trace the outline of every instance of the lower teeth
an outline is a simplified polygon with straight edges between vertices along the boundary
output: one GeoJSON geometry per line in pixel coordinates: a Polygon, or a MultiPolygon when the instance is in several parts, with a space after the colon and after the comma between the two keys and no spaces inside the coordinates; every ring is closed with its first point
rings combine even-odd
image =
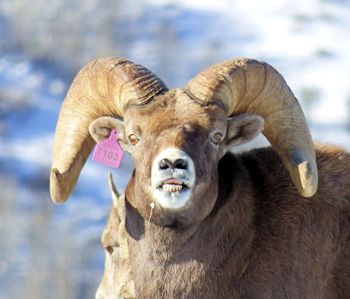
{"type": "Polygon", "coordinates": [[[163,190],[163,191],[168,192],[177,192],[181,190],[182,190],[183,186],[181,185],[180,185],[165,184],[162,186],[163,190]]]}

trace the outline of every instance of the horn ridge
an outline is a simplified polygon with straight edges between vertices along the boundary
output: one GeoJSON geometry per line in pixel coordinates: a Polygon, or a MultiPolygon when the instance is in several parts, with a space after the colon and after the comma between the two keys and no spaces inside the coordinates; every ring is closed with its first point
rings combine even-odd
{"type": "Polygon", "coordinates": [[[312,196],[317,190],[318,178],[314,147],[304,114],[298,101],[282,76],[272,66],[265,62],[260,62],[253,59],[242,58],[231,60],[216,64],[206,69],[190,80],[185,89],[192,97],[205,104],[216,102],[224,106],[228,117],[244,113],[257,113],[265,119],[265,128],[263,132],[280,157],[285,166],[288,170],[295,185],[300,193],[306,197],[312,196]],[[292,158],[300,157],[298,163],[292,158]]]}
{"type": "Polygon", "coordinates": [[[165,84],[154,74],[146,68],[125,59],[117,58],[101,58],[93,61],[84,66],[78,73],[72,83],[63,102],[57,123],[53,147],[52,162],[50,181],[50,189],[51,197],[54,202],[64,202],[75,186],[81,170],[95,143],[89,134],[88,127],[93,120],[102,116],[110,116],[122,118],[125,110],[130,103],[137,104],[142,104],[150,102],[154,96],[168,89],[165,84]]]}

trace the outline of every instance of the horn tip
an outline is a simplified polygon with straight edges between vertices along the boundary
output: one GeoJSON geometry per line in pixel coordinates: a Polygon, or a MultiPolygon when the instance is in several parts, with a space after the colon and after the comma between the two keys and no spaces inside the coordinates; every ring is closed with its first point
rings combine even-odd
{"type": "Polygon", "coordinates": [[[120,194],[114,182],[113,176],[111,172],[109,172],[108,181],[109,186],[111,190],[112,196],[112,198],[114,206],[117,206],[120,196],[120,194]]]}
{"type": "Polygon", "coordinates": [[[51,198],[54,203],[59,204],[64,203],[67,199],[69,194],[62,184],[62,175],[57,168],[53,168],[51,171],[50,180],[50,192],[51,198]]]}
{"type": "Polygon", "coordinates": [[[307,161],[303,161],[297,165],[298,173],[299,171],[300,184],[298,189],[302,196],[307,197],[312,197],[317,192],[318,182],[317,168],[312,166],[314,165],[313,164],[307,161]]]}

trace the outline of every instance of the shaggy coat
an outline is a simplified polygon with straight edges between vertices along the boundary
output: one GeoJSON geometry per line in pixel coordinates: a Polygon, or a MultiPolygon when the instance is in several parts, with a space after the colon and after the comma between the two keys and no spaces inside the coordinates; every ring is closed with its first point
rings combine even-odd
{"type": "Polygon", "coordinates": [[[289,175],[279,158],[271,148],[258,149],[239,155],[228,153],[221,160],[218,167],[219,179],[219,189],[218,198],[212,211],[199,225],[187,228],[163,227],[152,224],[146,225],[144,219],[128,202],[132,194],[133,178],[128,186],[126,200],[126,225],[130,254],[131,274],[135,284],[137,298],[219,298],[244,298],[350,298],[350,246],[349,242],[350,174],[350,155],[335,147],[318,147],[316,152],[319,172],[319,189],[316,195],[308,199],[301,197],[293,185],[289,175]]]}

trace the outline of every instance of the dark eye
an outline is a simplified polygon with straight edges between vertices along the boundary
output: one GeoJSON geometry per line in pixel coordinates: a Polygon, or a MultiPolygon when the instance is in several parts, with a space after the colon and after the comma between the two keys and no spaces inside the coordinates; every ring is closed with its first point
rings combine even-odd
{"type": "Polygon", "coordinates": [[[109,254],[112,254],[114,250],[115,249],[111,246],[106,246],[105,249],[109,254]]]}
{"type": "Polygon", "coordinates": [[[211,142],[215,144],[216,145],[218,145],[223,139],[223,134],[219,132],[217,132],[213,134],[210,138],[211,142]]]}
{"type": "Polygon", "coordinates": [[[136,135],[132,134],[128,136],[128,137],[130,144],[132,144],[134,147],[139,141],[139,139],[136,135]]]}

